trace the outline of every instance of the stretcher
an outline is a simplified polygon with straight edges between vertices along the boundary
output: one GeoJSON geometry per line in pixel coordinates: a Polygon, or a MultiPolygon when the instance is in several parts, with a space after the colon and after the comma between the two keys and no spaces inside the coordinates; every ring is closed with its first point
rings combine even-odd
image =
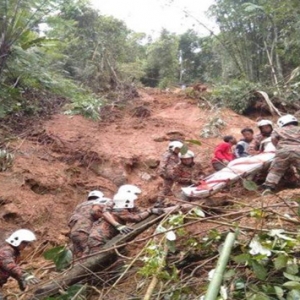
{"type": "Polygon", "coordinates": [[[263,140],[262,144],[264,151],[259,154],[254,156],[244,157],[238,158],[230,162],[226,167],[219,171],[205,178],[197,185],[193,185],[186,187],[181,188],[184,195],[191,198],[204,198],[212,195],[242,178],[246,178],[257,173],[264,168],[268,167],[274,158],[276,149],[272,143],[270,138],[263,140]]]}

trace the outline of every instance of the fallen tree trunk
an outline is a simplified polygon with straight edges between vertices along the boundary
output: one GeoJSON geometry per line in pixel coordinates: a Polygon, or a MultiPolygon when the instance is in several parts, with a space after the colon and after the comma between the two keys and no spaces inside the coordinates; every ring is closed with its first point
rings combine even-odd
{"type": "Polygon", "coordinates": [[[274,116],[275,114],[279,116],[281,116],[281,113],[279,111],[274,105],[269,98],[268,94],[266,92],[262,91],[257,91],[255,92],[259,94],[263,97],[267,104],[272,115],[274,116]]]}
{"type": "Polygon", "coordinates": [[[110,240],[103,248],[103,250],[99,254],[95,254],[91,257],[85,258],[83,262],[77,263],[69,270],[68,270],[54,278],[48,283],[43,285],[39,287],[34,291],[33,290],[33,295],[30,299],[32,300],[41,299],[58,294],[60,290],[62,290],[81,281],[82,280],[101,270],[101,265],[104,265],[107,260],[114,256],[116,248],[124,247],[127,243],[131,241],[143,232],[154,224],[159,222],[164,216],[156,216],[152,215],[143,221],[133,226],[134,230],[130,233],[126,235],[119,235],[110,240]]]}

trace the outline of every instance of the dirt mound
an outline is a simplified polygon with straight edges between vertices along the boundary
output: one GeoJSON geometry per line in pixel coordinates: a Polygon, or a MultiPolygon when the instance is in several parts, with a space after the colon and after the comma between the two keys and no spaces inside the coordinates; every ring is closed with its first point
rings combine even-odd
{"type": "Polygon", "coordinates": [[[190,147],[197,155],[196,160],[201,162],[208,173],[211,171],[210,160],[214,147],[221,139],[222,135],[231,134],[239,138],[241,128],[249,126],[254,128],[255,122],[226,109],[213,110],[202,103],[179,94],[163,93],[153,90],[143,90],[139,92],[140,97],[133,100],[125,107],[116,107],[106,108],[108,117],[104,116],[102,121],[96,122],[77,116],[67,116],[63,114],[57,114],[27,134],[9,144],[15,155],[13,168],[0,174],[0,204],[1,208],[0,219],[0,229],[4,238],[13,230],[22,227],[32,229],[37,233],[40,245],[54,244],[63,244],[67,242],[67,222],[71,213],[76,205],[85,199],[88,192],[93,189],[100,189],[110,198],[119,186],[127,182],[135,184],[142,188],[143,196],[140,205],[147,208],[155,199],[162,180],[156,176],[156,169],[161,155],[165,150],[169,141],[174,139],[187,140],[201,140],[202,146],[191,145],[190,147]],[[213,127],[215,136],[206,138],[201,137],[204,127],[213,127]],[[216,128],[212,121],[220,118],[224,124],[216,128]]]}

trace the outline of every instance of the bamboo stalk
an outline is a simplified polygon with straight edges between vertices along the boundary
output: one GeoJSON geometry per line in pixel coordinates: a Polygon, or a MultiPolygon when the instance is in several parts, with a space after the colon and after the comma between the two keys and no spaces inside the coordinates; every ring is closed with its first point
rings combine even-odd
{"type": "Polygon", "coordinates": [[[166,241],[165,240],[164,249],[164,253],[162,259],[162,261],[156,273],[157,273],[152,279],[150,283],[143,299],[144,300],[150,300],[154,290],[159,280],[158,276],[164,267],[165,265],[165,261],[168,253],[168,249],[166,241]]]}
{"type": "Polygon", "coordinates": [[[212,279],[209,285],[205,298],[205,300],[216,300],[219,293],[220,287],[222,282],[223,276],[226,266],[228,262],[232,247],[236,238],[236,233],[229,232],[227,236],[220,256],[218,260],[216,268],[212,279]]]}

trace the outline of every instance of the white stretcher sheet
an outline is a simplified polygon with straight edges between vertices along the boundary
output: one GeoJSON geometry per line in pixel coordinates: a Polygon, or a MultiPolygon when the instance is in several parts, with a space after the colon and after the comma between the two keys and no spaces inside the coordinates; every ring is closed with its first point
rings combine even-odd
{"type": "Polygon", "coordinates": [[[196,186],[194,185],[187,187],[181,188],[184,195],[189,197],[204,198],[209,196],[216,189],[220,190],[221,189],[230,183],[234,182],[250,173],[254,173],[256,169],[258,172],[263,166],[263,165],[272,161],[275,155],[275,147],[271,142],[270,138],[265,140],[265,147],[264,152],[257,155],[253,156],[238,158],[230,162],[227,167],[203,179],[200,185],[196,186]]]}

